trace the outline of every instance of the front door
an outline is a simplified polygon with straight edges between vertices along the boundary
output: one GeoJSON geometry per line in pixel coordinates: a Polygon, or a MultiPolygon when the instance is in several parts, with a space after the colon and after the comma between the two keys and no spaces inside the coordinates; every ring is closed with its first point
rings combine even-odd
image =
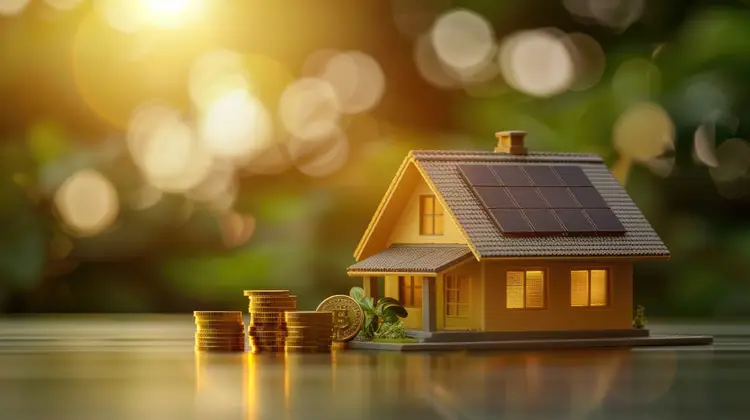
{"type": "Polygon", "coordinates": [[[471,326],[471,314],[470,299],[471,277],[463,275],[446,275],[444,278],[444,302],[445,330],[468,330],[471,326]]]}
{"type": "Polygon", "coordinates": [[[408,317],[402,320],[406,329],[422,329],[422,277],[418,276],[398,276],[399,300],[408,312],[408,317]]]}

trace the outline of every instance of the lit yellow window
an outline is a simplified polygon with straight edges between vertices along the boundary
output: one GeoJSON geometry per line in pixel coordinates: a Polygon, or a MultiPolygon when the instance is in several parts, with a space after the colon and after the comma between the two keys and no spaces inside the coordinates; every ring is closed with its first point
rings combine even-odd
{"type": "Polygon", "coordinates": [[[434,195],[426,195],[420,197],[420,235],[443,235],[443,220],[444,216],[442,207],[434,195]]]}
{"type": "Polygon", "coordinates": [[[595,270],[571,270],[571,306],[578,307],[585,307],[590,306],[594,307],[601,306],[607,306],[609,293],[608,288],[608,270],[599,269],[595,270]]]}
{"type": "Polygon", "coordinates": [[[445,313],[447,317],[468,317],[470,313],[469,299],[470,289],[470,277],[466,276],[449,276],[445,276],[445,305],[446,303],[445,313]]]}
{"type": "Polygon", "coordinates": [[[422,308],[422,278],[415,276],[399,276],[399,298],[401,303],[404,307],[417,308],[422,308]]]}
{"type": "Polygon", "coordinates": [[[538,270],[530,270],[528,271],[508,271],[506,279],[506,307],[512,309],[535,308],[545,308],[545,284],[544,271],[538,270]]]}

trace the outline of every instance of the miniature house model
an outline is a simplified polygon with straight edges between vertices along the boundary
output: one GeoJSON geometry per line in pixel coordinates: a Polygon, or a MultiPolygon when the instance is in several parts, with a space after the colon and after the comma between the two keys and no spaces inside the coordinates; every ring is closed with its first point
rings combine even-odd
{"type": "Polygon", "coordinates": [[[376,298],[381,292],[402,302],[409,312],[404,325],[417,335],[448,330],[502,332],[620,331],[633,329],[633,263],[640,260],[669,258],[669,251],[598,155],[528,152],[524,145],[524,132],[500,132],[495,151],[413,151],[405,158],[355,252],[356,263],[347,269],[349,276],[363,276],[366,293],[376,298]]]}

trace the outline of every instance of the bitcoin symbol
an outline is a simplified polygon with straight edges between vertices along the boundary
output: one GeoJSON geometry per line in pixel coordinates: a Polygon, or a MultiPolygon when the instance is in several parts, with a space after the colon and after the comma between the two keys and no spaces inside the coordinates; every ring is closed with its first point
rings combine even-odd
{"type": "Polygon", "coordinates": [[[341,309],[333,309],[334,317],[334,328],[336,331],[333,336],[340,336],[342,332],[351,326],[351,323],[347,315],[347,310],[341,309]]]}
{"type": "Polygon", "coordinates": [[[317,311],[331,312],[333,316],[333,340],[341,342],[353,339],[361,329],[364,323],[364,313],[358,302],[349,296],[343,295],[335,295],[326,299],[318,306],[317,311]]]}

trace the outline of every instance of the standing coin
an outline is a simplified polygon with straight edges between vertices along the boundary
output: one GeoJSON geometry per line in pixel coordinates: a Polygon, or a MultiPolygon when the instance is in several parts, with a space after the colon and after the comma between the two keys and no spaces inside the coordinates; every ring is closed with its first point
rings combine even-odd
{"type": "Polygon", "coordinates": [[[357,301],[350,297],[345,295],[335,295],[325,299],[318,307],[317,311],[333,313],[333,341],[348,341],[352,339],[357,335],[364,324],[365,315],[362,309],[357,301]]]}

